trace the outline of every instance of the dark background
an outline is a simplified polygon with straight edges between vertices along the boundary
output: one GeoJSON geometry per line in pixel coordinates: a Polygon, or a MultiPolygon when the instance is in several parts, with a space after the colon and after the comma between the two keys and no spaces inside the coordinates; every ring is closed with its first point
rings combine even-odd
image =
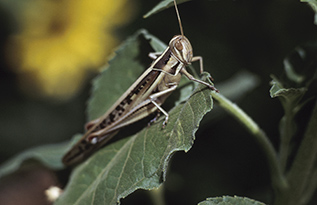
{"type": "MultiPolygon", "coordinates": [[[[313,23],[314,13],[308,5],[297,0],[268,0],[264,1],[240,0],[233,1],[225,0],[220,1],[196,0],[179,5],[185,35],[191,40],[195,55],[203,56],[205,69],[211,73],[215,80],[215,85],[228,79],[235,74],[242,70],[246,70],[258,76],[260,80],[259,86],[236,103],[255,120],[266,133],[277,148],[279,140],[278,123],[283,114],[282,107],[277,99],[271,99],[269,95],[270,74],[281,75],[283,71],[283,60],[296,46],[315,40],[317,32],[316,27],[313,23]]],[[[195,204],[209,197],[228,195],[246,196],[268,203],[272,201],[269,172],[265,158],[259,147],[250,134],[235,120],[223,113],[220,118],[215,118],[196,133],[196,140],[192,149],[187,153],[180,152],[175,154],[171,161],[165,185],[165,195],[167,204],[195,204]]],[[[1,8],[0,71],[0,162],[3,162],[14,155],[28,148],[40,145],[61,142],[70,139],[73,134],[82,132],[85,121],[85,110],[86,102],[89,97],[90,83],[86,82],[83,89],[73,98],[66,102],[54,103],[46,99],[31,98],[23,94],[18,88],[15,73],[11,71],[5,60],[4,45],[8,36],[12,31],[12,26],[7,23],[9,17],[1,8]]],[[[167,44],[174,35],[179,34],[179,28],[174,8],[168,9],[146,19],[141,17],[160,1],[139,0],[136,7],[138,11],[129,24],[117,30],[116,34],[123,40],[140,28],[145,28],[167,44]]],[[[122,204],[142,203],[150,203],[148,193],[140,190],[123,200],[122,204]]],[[[63,173],[59,173],[59,183],[63,185],[63,173]]],[[[23,172],[18,176],[28,176],[28,172],[23,172]]],[[[212,111],[207,115],[213,115],[212,111]]]]}

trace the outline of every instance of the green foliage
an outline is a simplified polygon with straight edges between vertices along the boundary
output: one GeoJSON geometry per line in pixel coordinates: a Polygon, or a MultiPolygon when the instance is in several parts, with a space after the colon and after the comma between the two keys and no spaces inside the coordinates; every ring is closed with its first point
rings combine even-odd
{"type": "MultiPolygon", "coordinates": [[[[313,10],[317,13],[317,2],[316,0],[301,0],[301,2],[306,2],[311,6],[313,10]]],[[[316,15],[315,13],[315,24],[317,24],[317,14],[316,15]]]]}
{"type": "Polygon", "coordinates": [[[7,162],[1,166],[0,173],[0,178],[9,174],[13,173],[18,170],[23,163],[28,160],[34,160],[39,161],[46,166],[52,169],[57,169],[55,170],[61,169],[64,167],[60,159],[63,155],[64,154],[66,149],[70,148],[67,143],[64,143],[60,144],[46,145],[30,149],[21,153],[7,162]]]}
{"type": "MultiPolygon", "coordinates": [[[[81,164],[74,168],[63,194],[55,204],[116,204],[137,190],[142,189],[152,193],[155,189],[163,189],[162,183],[167,179],[167,171],[173,154],[177,151],[189,151],[193,145],[195,138],[195,134],[203,117],[213,108],[213,99],[221,109],[227,112],[242,124],[258,144],[252,146],[256,149],[260,148],[267,161],[266,161],[274,196],[266,197],[275,199],[269,204],[307,204],[316,191],[317,183],[317,169],[316,165],[317,143],[316,64],[317,44],[313,42],[306,45],[298,47],[284,60],[285,74],[276,76],[272,75],[270,94],[271,98],[279,98],[284,114],[279,123],[274,129],[279,130],[279,136],[268,136],[261,128],[246,112],[228,98],[236,100],[258,84],[259,80],[253,75],[246,73],[241,74],[239,80],[235,80],[223,85],[216,84],[222,93],[212,92],[201,85],[194,85],[184,79],[175,94],[173,104],[169,110],[170,119],[166,127],[162,128],[163,117],[147,128],[143,122],[133,127],[133,133],[123,129],[118,135],[118,139],[100,150],[81,164]],[[277,151],[271,141],[274,137],[280,140],[277,151]]],[[[88,118],[92,120],[102,115],[140,75],[147,65],[139,59],[143,56],[144,40],[156,51],[162,51],[166,45],[143,29],[134,35],[128,38],[118,49],[100,75],[93,80],[93,90],[87,106],[88,118]]],[[[31,160],[35,160],[54,170],[61,170],[65,168],[60,160],[63,155],[78,139],[81,135],[76,135],[71,143],[43,146],[25,151],[1,166],[0,177],[13,173],[18,170],[21,165],[31,160]]],[[[209,198],[198,204],[264,204],[245,197],[224,197],[209,198]]],[[[167,0],[162,2],[145,16],[149,16],[173,5],[171,0],[167,0]]],[[[212,115],[207,115],[203,124],[207,126],[218,111],[213,109],[212,115]]],[[[311,5],[316,9],[316,1],[305,1],[311,5]]],[[[208,74],[204,73],[203,79],[207,80],[208,74]]],[[[274,120],[274,116],[269,116],[269,120],[274,120]]],[[[258,93],[266,96],[268,94],[258,93]]]]}
{"type": "Polygon", "coordinates": [[[317,48],[314,43],[308,46],[306,45],[296,48],[284,61],[285,71],[285,76],[281,81],[277,77],[273,76],[272,85],[270,92],[271,97],[279,99],[284,109],[284,115],[280,122],[280,135],[281,143],[278,151],[279,155],[279,164],[287,179],[287,186],[282,189],[278,189],[279,193],[276,198],[276,203],[281,204],[303,204],[307,203],[314,192],[316,188],[316,168],[313,164],[316,162],[317,148],[317,129],[316,125],[317,121],[316,86],[315,84],[317,76],[316,61],[317,48]],[[294,143],[294,137],[299,137],[301,140],[297,147],[294,143]],[[305,130],[303,131],[298,128],[305,122],[305,130]],[[297,116],[305,116],[305,118],[301,117],[299,122],[297,116]],[[294,159],[291,158],[295,155],[294,159]]]}
{"type": "Polygon", "coordinates": [[[259,202],[245,197],[241,197],[235,196],[234,197],[228,196],[225,196],[221,197],[208,198],[204,201],[199,203],[198,205],[237,205],[235,204],[244,205],[264,205],[264,203],[259,202]]]}
{"type": "MultiPolygon", "coordinates": [[[[174,1],[172,0],[164,0],[162,1],[156,6],[146,14],[145,13],[144,18],[146,18],[154,14],[159,12],[172,6],[174,6],[174,1]]],[[[178,0],[177,2],[178,4],[181,3],[186,2],[191,0],[178,0]]]]}

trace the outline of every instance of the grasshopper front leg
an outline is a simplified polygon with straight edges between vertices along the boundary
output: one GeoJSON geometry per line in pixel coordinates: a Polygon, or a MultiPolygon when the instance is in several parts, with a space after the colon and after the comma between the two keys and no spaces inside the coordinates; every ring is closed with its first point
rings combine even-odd
{"type": "Polygon", "coordinates": [[[169,117],[168,113],[155,101],[160,97],[161,97],[165,95],[167,95],[173,91],[177,88],[177,85],[173,85],[173,86],[167,89],[151,95],[150,97],[149,95],[150,99],[151,103],[152,103],[157,107],[159,111],[163,113],[165,115],[165,119],[163,123],[163,128],[165,127],[169,118],[169,117]]]}
{"type": "MultiPolygon", "coordinates": [[[[200,65],[200,73],[201,75],[204,71],[203,66],[203,58],[200,56],[195,56],[192,58],[192,62],[199,61],[200,65]]],[[[213,77],[210,75],[210,77],[209,77],[211,81],[214,81],[213,77]]],[[[218,90],[217,91],[218,93],[218,90]]]]}
{"type": "Polygon", "coordinates": [[[189,80],[197,82],[207,86],[208,87],[212,90],[217,91],[215,92],[219,92],[218,89],[217,89],[212,85],[201,80],[194,78],[191,74],[187,72],[187,70],[183,68],[180,72],[186,76],[189,80]]]}

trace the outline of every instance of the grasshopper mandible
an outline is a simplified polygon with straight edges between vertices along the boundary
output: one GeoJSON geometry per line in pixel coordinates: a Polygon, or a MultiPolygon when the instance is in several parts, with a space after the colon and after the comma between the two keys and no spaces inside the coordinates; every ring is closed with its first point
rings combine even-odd
{"type": "Polygon", "coordinates": [[[177,87],[180,81],[182,73],[190,80],[206,85],[209,88],[218,92],[216,88],[210,84],[195,78],[188,72],[185,67],[195,61],[200,61],[200,72],[203,73],[203,66],[202,57],[199,56],[193,57],[192,47],[188,39],[184,36],[179,13],[177,7],[176,0],[174,0],[174,4],[180,28],[181,35],[176,35],[170,40],[169,45],[162,54],[150,53],[149,56],[155,60],[151,65],[130,87],[116,102],[103,116],[86,124],[87,131],[79,141],[73,146],[71,150],[66,153],[62,160],[65,165],[73,165],[83,160],[105,144],[123,127],[131,124],[148,116],[155,111],[159,111],[165,115],[165,119],[163,123],[163,128],[168,120],[168,114],[161,106],[166,99],[177,87]]]}

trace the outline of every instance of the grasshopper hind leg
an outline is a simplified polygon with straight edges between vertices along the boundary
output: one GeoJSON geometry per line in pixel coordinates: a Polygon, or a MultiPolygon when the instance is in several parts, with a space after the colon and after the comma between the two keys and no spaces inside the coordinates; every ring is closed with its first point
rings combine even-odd
{"type": "Polygon", "coordinates": [[[72,149],[65,154],[62,160],[63,164],[67,166],[75,165],[81,162],[86,159],[93,154],[100,148],[104,146],[112,137],[118,133],[119,132],[113,132],[106,135],[105,135],[100,139],[92,137],[89,140],[89,136],[88,138],[81,139],[78,143],[74,145],[72,149]],[[98,143],[94,142],[94,139],[98,140],[98,143]]]}
{"type": "Polygon", "coordinates": [[[159,118],[161,114],[160,112],[157,112],[154,118],[152,119],[148,122],[148,126],[150,126],[157,121],[158,117],[159,118]]]}

